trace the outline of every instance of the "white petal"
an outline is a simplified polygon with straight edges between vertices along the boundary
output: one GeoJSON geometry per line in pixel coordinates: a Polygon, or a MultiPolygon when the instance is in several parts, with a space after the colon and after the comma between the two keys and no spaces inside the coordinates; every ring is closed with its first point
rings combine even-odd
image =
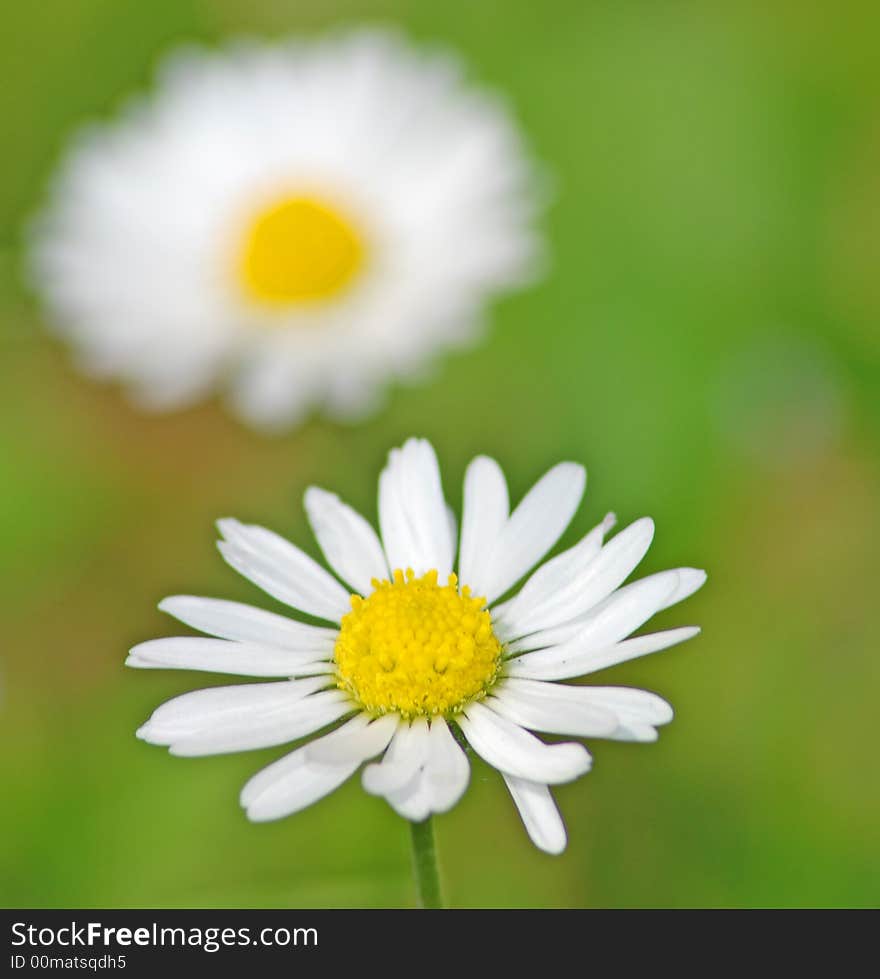
{"type": "Polygon", "coordinates": [[[125,665],[138,668],[195,670],[258,677],[282,677],[309,676],[333,671],[327,659],[329,652],[316,653],[295,651],[253,643],[198,637],[172,637],[144,642],[132,648],[125,665]]]}
{"type": "Polygon", "coordinates": [[[552,855],[557,855],[564,851],[567,841],[565,826],[550,792],[546,785],[533,782],[504,774],[503,776],[530,838],[538,848],[552,855]]]}
{"type": "Polygon", "coordinates": [[[541,680],[557,680],[586,675],[638,657],[663,650],[694,637],[700,632],[699,627],[683,627],[628,639],[599,650],[570,654],[564,652],[558,657],[550,656],[555,650],[542,650],[540,654],[548,654],[540,660],[534,659],[539,653],[530,653],[510,661],[504,669],[509,677],[520,677],[541,680]]]}
{"type": "Polygon", "coordinates": [[[546,649],[552,647],[561,646],[578,636],[586,624],[592,617],[592,612],[586,615],[554,627],[537,631],[513,640],[508,639],[503,628],[499,628],[497,635],[505,641],[506,656],[511,657],[519,653],[546,649]]]}
{"type": "Polygon", "coordinates": [[[350,596],[326,570],[287,540],[264,528],[252,525],[245,525],[233,519],[225,519],[217,522],[225,540],[218,543],[219,550],[230,565],[269,594],[281,601],[310,615],[336,622],[350,610],[350,596]]]}
{"type": "Polygon", "coordinates": [[[395,714],[389,714],[368,723],[369,718],[364,715],[360,715],[365,721],[363,729],[353,725],[346,725],[326,736],[317,740],[306,746],[306,752],[310,761],[326,764],[345,764],[356,758],[362,760],[373,757],[386,749],[400,723],[400,717],[395,714]]]}
{"type": "Polygon", "coordinates": [[[616,524],[616,516],[609,512],[600,524],[593,528],[578,544],[539,567],[526,582],[517,594],[507,601],[494,606],[492,610],[493,625],[504,634],[504,639],[513,639],[523,633],[516,631],[513,621],[518,613],[528,606],[536,605],[552,595],[557,588],[567,584],[578,574],[601,552],[604,535],[616,524]]]}
{"type": "Polygon", "coordinates": [[[618,720],[617,728],[610,734],[605,736],[613,740],[650,742],[658,739],[655,726],[669,723],[673,717],[673,709],[667,702],[655,694],[639,689],[619,687],[583,687],[590,701],[599,707],[615,713],[618,720]]]}
{"type": "Polygon", "coordinates": [[[658,740],[659,735],[656,729],[652,725],[633,722],[628,722],[620,724],[613,734],[608,736],[611,740],[631,742],[650,743],[658,740]]]}
{"type": "Polygon", "coordinates": [[[304,749],[298,749],[260,772],[245,785],[240,801],[251,821],[262,822],[278,819],[302,810],[328,795],[350,778],[358,768],[359,762],[352,762],[347,765],[321,766],[309,764],[304,757],[304,749]],[[258,791],[254,784],[260,779],[258,791]]]}
{"type": "Polygon", "coordinates": [[[515,600],[515,595],[507,600],[494,605],[491,610],[493,629],[500,640],[506,643],[512,640],[504,628],[504,617],[515,600]]]}
{"type": "Polygon", "coordinates": [[[618,534],[600,551],[596,551],[593,531],[578,545],[548,562],[531,577],[504,615],[504,621],[500,624],[505,635],[513,638],[560,625],[586,613],[606,598],[626,580],[647,552],[654,534],[654,523],[648,517],[637,521],[618,534]]]}
{"type": "Polygon", "coordinates": [[[677,587],[661,608],[665,609],[684,600],[700,589],[707,579],[705,570],[689,568],[678,568],[679,582],[677,587]]]}
{"type": "Polygon", "coordinates": [[[578,506],[584,490],[586,476],[583,467],[572,463],[561,463],[553,468],[538,481],[514,511],[499,536],[488,560],[485,583],[481,589],[490,603],[502,595],[517,581],[554,545],[570,522],[578,506]]]}
{"type": "MultiPolygon", "coordinates": [[[[536,677],[542,679],[555,679],[583,675],[587,670],[592,654],[615,644],[637,629],[661,609],[678,587],[678,571],[668,571],[642,579],[617,591],[585,617],[574,636],[561,644],[526,654],[521,658],[527,662],[530,671],[540,667],[548,667],[555,673],[536,677]],[[567,672],[557,672],[561,668],[567,672]]],[[[525,675],[511,670],[509,675],[525,675]]]]}
{"type": "Polygon", "coordinates": [[[634,688],[612,687],[573,686],[520,679],[508,678],[496,687],[497,694],[488,702],[493,709],[515,723],[532,730],[579,736],[589,736],[628,741],[653,741],[657,739],[656,725],[666,724],[673,719],[672,706],[655,694],[634,688]],[[598,715],[599,724],[589,720],[592,714],[598,715]]]}
{"type": "Polygon", "coordinates": [[[454,567],[457,550],[458,534],[457,519],[454,511],[451,506],[447,503],[446,508],[447,521],[449,538],[452,548],[452,559],[454,567]]]}
{"type": "Polygon", "coordinates": [[[391,570],[412,568],[418,576],[436,568],[440,582],[445,582],[453,568],[454,550],[436,455],[427,440],[409,439],[402,448],[390,451],[388,463],[380,476],[379,502],[380,524],[385,550],[391,570]]]}
{"type": "Polygon", "coordinates": [[[364,788],[373,794],[385,796],[397,813],[410,820],[419,821],[431,814],[448,811],[459,799],[467,786],[469,775],[468,761],[442,718],[433,718],[430,723],[424,718],[418,718],[410,724],[401,724],[381,763],[368,766],[363,773],[364,788]]]}
{"type": "Polygon", "coordinates": [[[304,745],[256,773],[243,787],[240,794],[240,801],[243,806],[248,807],[265,792],[275,786],[284,773],[307,767],[332,769],[342,767],[346,764],[358,764],[361,760],[357,752],[343,762],[324,763],[311,758],[307,749],[313,748],[324,738],[342,739],[347,740],[348,733],[359,733],[364,731],[371,720],[369,716],[361,712],[352,717],[344,724],[320,738],[304,745]]]}
{"type": "Polygon", "coordinates": [[[387,467],[379,475],[379,521],[382,541],[390,570],[405,570],[409,567],[427,567],[427,558],[418,553],[418,545],[413,531],[408,522],[398,483],[396,472],[387,467]]]}
{"type": "Polygon", "coordinates": [[[414,778],[424,764],[429,748],[429,731],[427,721],[423,718],[418,718],[411,723],[401,723],[395,733],[388,750],[381,761],[367,766],[363,771],[362,782],[366,791],[374,795],[386,796],[401,789],[414,778]]]}
{"type": "Polygon", "coordinates": [[[463,794],[469,781],[470,767],[466,756],[456,741],[443,718],[438,717],[432,719],[430,727],[429,750],[423,773],[431,799],[431,812],[439,813],[448,811],[457,803],[463,794]]]}
{"type": "Polygon", "coordinates": [[[225,639],[269,645],[291,650],[324,654],[331,651],[338,634],[337,630],[317,627],[238,602],[184,595],[178,595],[162,599],[158,608],[194,629],[225,639]]]}
{"type": "Polygon", "coordinates": [[[573,743],[550,745],[545,744],[519,726],[503,718],[487,707],[473,702],[458,719],[459,725],[473,748],[484,760],[504,773],[547,784],[554,784],[571,781],[589,770],[591,763],[590,755],[582,745],[573,743]]]}
{"type": "Polygon", "coordinates": [[[456,547],[454,527],[449,518],[450,510],[444,497],[439,466],[435,451],[429,442],[423,439],[409,439],[402,448],[404,464],[402,476],[407,509],[418,537],[424,538],[432,559],[428,569],[436,568],[441,582],[445,581],[453,571],[456,547]]]}
{"type": "Polygon", "coordinates": [[[315,677],[301,680],[215,687],[190,692],[176,697],[159,706],[140,731],[150,728],[155,735],[179,736],[192,733],[212,724],[221,724],[228,720],[235,722],[239,717],[247,717],[262,711],[279,710],[295,705],[328,684],[327,678],[315,677]]]}
{"type": "Polygon", "coordinates": [[[616,713],[619,719],[654,725],[668,724],[673,718],[673,709],[664,699],[651,692],[635,688],[607,686],[608,687],[590,686],[579,688],[589,695],[590,701],[616,713]]]}
{"type": "MultiPolygon", "coordinates": [[[[612,594],[602,605],[562,625],[540,630],[508,642],[506,647],[508,655],[555,646],[560,646],[573,640],[581,635],[586,625],[594,620],[599,612],[604,610],[608,604],[616,600],[616,595],[612,594]]],[[[669,571],[651,577],[669,576],[670,580],[677,575],[677,584],[671,590],[668,596],[658,607],[658,612],[684,600],[700,588],[707,578],[705,571],[689,568],[681,568],[669,571]]],[[[623,594],[629,588],[637,586],[641,582],[636,582],[616,594],[623,594]]],[[[497,606],[492,615],[501,613],[497,606]]],[[[505,631],[501,629],[499,636],[505,631]]],[[[509,638],[504,634],[503,639],[509,638]]]]}
{"type": "Polygon", "coordinates": [[[252,750],[284,744],[312,734],[352,713],[353,706],[339,691],[325,690],[303,700],[293,712],[271,713],[255,718],[242,719],[239,724],[224,723],[222,728],[214,727],[176,738],[169,746],[169,753],[182,757],[196,757],[252,750]]]}
{"type": "Polygon", "coordinates": [[[590,696],[590,688],[513,678],[507,678],[498,683],[486,705],[512,722],[530,730],[581,737],[609,737],[619,725],[618,715],[590,696]]]}
{"type": "Polygon", "coordinates": [[[327,795],[349,778],[365,758],[390,737],[391,725],[387,722],[376,721],[368,725],[364,715],[358,715],[341,727],[322,738],[293,752],[259,772],[243,788],[240,800],[252,821],[266,821],[283,817],[303,809],[327,795]],[[321,746],[321,742],[329,740],[336,748],[324,750],[321,746]],[[378,723],[379,727],[375,735],[372,730],[378,723]]]}
{"type": "Polygon", "coordinates": [[[316,487],[310,487],[305,493],[305,506],[312,529],[327,561],[337,574],[355,590],[366,597],[373,590],[372,579],[386,579],[390,578],[384,552],[377,534],[367,520],[333,494],[316,487]]]}
{"type": "Polygon", "coordinates": [[[421,767],[404,786],[387,794],[387,800],[394,810],[402,817],[414,822],[421,822],[431,814],[431,793],[424,775],[424,771],[421,767]]]}
{"type": "Polygon", "coordinates": [[[508,490],[503,472],[496,460],[480,455],[469,464],[464,480],[463,509],[459,563],[459,578],[462,585],[468,585],[475,596],[482,596],[487,582],[485,569],[492,551],[507,521],[509,514],[508,490]]]}
{"type": "Polygon", "coordinates": [[[352,711],[351,702],[338,690],[313,691],[326,684],[325,677],[308,680],[206,689],[183,695],[159,707],[137,733],[140,738],[151,743],[169,746],[172,754],[187,756],[215,754],[260,748],[284,743],[312,733],[352,711]]]}

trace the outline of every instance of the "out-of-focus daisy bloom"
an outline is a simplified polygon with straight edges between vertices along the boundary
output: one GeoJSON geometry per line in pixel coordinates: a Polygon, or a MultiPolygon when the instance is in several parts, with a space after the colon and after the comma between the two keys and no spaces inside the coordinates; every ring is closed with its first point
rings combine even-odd
{"type": "Polygon", "coordinates": [[[695,626],[626,638],[656,613],[688,597],[704,583],[705,572],[688,568],[665,571],[620,587],[645,554],[653,537],[653,521],[641,518],[604,544],[615,518],[610,514],[576,545],[540,566],[511,598],[503,598],[558,540],[577,509],[586,483],[583,467],[566,461],[549,470],[510,513],[506,481],[496,461],[480,456],[467,468],[457,566],[455,520],[444,498],[436,455],[428,442],[413,439],[392,452],[379,480],[380,539],[369,523],[332,493],[312,487],[305,494],[305,509],[327,563],[345,585],[288,541],[261,527],[221,519],[221,553],[230,565],[277,600],[333,625],[321,628],[234,602],[187,596],[167,597],[159,607],[184,623],[218,638],[171,638],[149,641],[131,649],[127,665],[148,668],[174,668],[282,679],[272,683],[219,687],[186,694],[159,706],[137,736],[186,757],[276,746],[339,725],[260,771],[245,785],[240,799],[252,821],[273,820],[301,810],[339,787],[366,761],[362,781],[367,792],[384,797],[398,813],[413,822],[452,808],[467,787],[470,766],[455,733],[503,776],[533,843],[551,854],[565,849],[566,831],[547,786],[573,781],[591,768],[591,756],[580,743],[545,744],[531,732],[652,742],[673,711],[659,696],[637,689],[559,683],[684,641],[699,632],[695,626]]]}
{"type": "Polygon", "coordinates": [[[275,45],[243,44],[216,53],[188,48],[163,62],[153,96],[128,104],[116,122],[83,132],[60,169],[47,208],[33,225],[30,271],[33,285],[46,298],[54,324],[72,342],[82,367],[92,374],[122,380],[138,404],[158,410],[184,406],[222,384],[239,416],[262,428],[285,428],[316,407],[339,417],[358,417],[374,408],[386,381],[418,374],[438,351],[470,342],[478,334],[483,307],[493,293],[526,282],[535,273],[540,245],[532,226],[538,203],[536,177],[508,111],[496,97],[466,85],[453,57],[415,50],[392,34],[361,32],[310,43],[275,45]]]}

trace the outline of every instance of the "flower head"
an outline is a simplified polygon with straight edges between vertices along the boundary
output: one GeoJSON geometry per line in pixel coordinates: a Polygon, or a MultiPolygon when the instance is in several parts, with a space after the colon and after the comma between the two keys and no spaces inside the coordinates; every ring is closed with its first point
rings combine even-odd
{"type": "Polygon", "coordinates": [[[203,755],[278,745],[332,728],[258,773],[245,786],[240,799],[252,820],[269,820],[295,813],[336,789],[364,763],[363,788],[386,799],[403,817],[416,822],[453,807],[467,787],[470,766],[455,733],[502,775],[535,845],[554,854],[565,848],[566,833],[548,786],[573,780],[591,769],[591,756],[580,743],[547,744],[530,732],[636,741],[654,741],[657,727],[672,719],[672,708],[656,695],[636,689],[559,683],[685,641],[699,631],[690,627],[627,638],[656,613],[688,597],[704,583],[705,573],[688,567],[667,571],[623,585],[651,545],[653,521],[640,519],[605,542],[615,520],[610,514],[578,543],[540,566],[516,592],[511,590],[558,541],[578,507],[586,483],[583,468],[561,462],[540,479],[511,514],[504,475],[495,461],[478,456],[467,469],[460,540],[443,494],[437,458],[428,442],[412,439],[392,452],[379,480],[380,538],[370,524],[333,494],[311,487],[304,496],[307,514],[325,558],[339,580],[289,542],[264,528],[222,519],[220,550],[229,564],[283,604],[333,625],[320,627],[233,602],[186,596],[166,598],[159,607],[183,622],[216,638],[173,638],[150,641],[133,648],[127,662],[135,667],[193,669],[263,678],[282,677],[276,682],[214,688],[185,694],[159,707],[137,735],[178,755],[203,755]]]}
{"type": "Polygon", "coordinates": [[[61,166],[47,209],[34,224],[30,269],[32,281],[88,372],[120,380],[144,407],[171,408],[194,402],[218,386],[228,387],[235,412],[265,429],[291,426],[313,407],[354,418],[374,408],[386,381],[414,374],[442,350],[461,345],[475,336],[483,305],[494,292],[523,283],[534,271],[539,242],[531,227],[537,207],[536,180],[509,114],[498,100],[466,84],[449,56],[417,52],[392,34],[360,32],[311,43],[236,46],[214,53],[193,48],[178,52],[162,63],[153,95],[128,106],[116,121],[84,131],[61,166]]]}

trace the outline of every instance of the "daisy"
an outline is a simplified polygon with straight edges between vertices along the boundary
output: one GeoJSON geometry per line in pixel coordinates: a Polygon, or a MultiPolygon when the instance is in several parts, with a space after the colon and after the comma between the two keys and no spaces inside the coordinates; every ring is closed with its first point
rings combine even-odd
{"type": "Polygon", "coordinates": [[[566,461],[547,471],[511,513],[505,477],[496,461],[480,455],[466,469],[461,536],[443,494],[437,459],[428,441],[413,439],[392,452],[379,480],[379,536],[365,519],[330,492],[312,487],[305,493],[306,514],[333,575],[292,544],[268,530],[229,519],[219,520],[221,554],[232,567],[287,606],[330,624],[317,626],[234,602],[187,596],[166,598],[159,608],[213,638],[165,638],[133,647],[127,662],[134,667],[192,669],[278,680],[267,683],[217,687],[184,694],[159,707],[137,735],[185,757],[268,747],[303,738],[313,738],[253,776],[241,792],[241,803],[252,821],[276,820],[309,806],[337,788],[363,765],[362,786],[415,824],[452,808],[466,789],[470,768],[464,744],[501,773],[531,839],[540,849],[556,855],[566,846],[566,832],[549,787],[574,780],[591,769],[591,756],[580,742],[547,744],[533,733],[646,742],[657,738],[656,728],[672,719],[671,707],[653,693],[628,688],[560,683],[682,642],[699,632],[694,626],[627,638],[653,615],[693,594],[705,581],[705,572],[681,567],[623,585],[651,544],[654,526],[644,517],[605,541],[615,521],[611,513],[577,544],[538,567],[515,592],[514,587],[558,541],[578,507],[586,483],[583,467],[566,461]]]}
{"type": "Polygon", "coordinates": [[[310,43],[240,44],[215,52],[188,47],[162,62],[153,94],[126,105],[116,121],[81,132],[59,170],[47,207],[32,227],[30,273],[33,286],[45,299],[56,327],[70,341],[83,370],[122,382],[138,405],[156,410],[186,406],[221,386],[239,417],[263,429],[289,428],[314,407],[343,418],[359,417],[377,406],[385,382],[416,375],[440,352],[474,340],[486,301],[496,292],[523,283],[535,273],[540,242],[531,225],[538,209],[537,179],[507,108],[496,98],[467,84],[451,56],[414,50],[394,34],[359,32],[310,43]]]}

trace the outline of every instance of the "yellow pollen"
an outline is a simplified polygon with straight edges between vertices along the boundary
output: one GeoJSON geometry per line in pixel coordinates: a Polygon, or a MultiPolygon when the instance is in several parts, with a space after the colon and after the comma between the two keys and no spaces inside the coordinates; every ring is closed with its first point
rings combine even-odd
{"type": "Polygon", "coordinates": [[[354,225],[334,207],[309,196],[291,196],[275,202],[256,215],[245,236],[239,259],[239,273],[242,286],[250,298],[264,304],[278,306],[331,298],[348,287],[364,262],[364,242],[354,225]]]}
{"type": "Polygon", "coordinates": [[[349,692],[370,713],[400,712],[405,717],[452,714],[486,693],[497,677],[502,647],[493,632],[484,598],[472,597],[467,586],[459,590],[456,575],[450,575],[446,586],[438,585],[438,572],[433,569],[418,579],[410,569],[394,571],[393,581],[373,579],[374,591],[366,598],[351,596],[352,611],[343,617],[335,649],[338,687],[349,692]]]}

